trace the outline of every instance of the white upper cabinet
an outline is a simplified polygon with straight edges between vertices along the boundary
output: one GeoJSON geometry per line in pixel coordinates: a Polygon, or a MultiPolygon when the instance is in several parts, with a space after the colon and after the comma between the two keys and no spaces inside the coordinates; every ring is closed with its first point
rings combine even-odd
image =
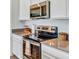
{"type": "Polygon", "coordinates": [[[39,2],[50,1],[48,0],[39,0],[39,2]]]}
{"type": "Polygon", "coordinates": [[[66,0],[67,12],[67,17],[69,17],[69,0],[66,0]]]}
{"type": "Polygon", "coordinates": [[[30,6],[29,8],[30,4],[30,0],[20,0],[20,12],[19,19],[22,20],[29,20],[30,18],[30,6]]]}
{"type": "Polygon", "coordinates": [[[30,4],[33,5],[34,4],[38,4],[39,2],[39,0],[30,0],[30,4]]]}
{"type": "Polygon", "coordinates": [[[50,14],[51,16],[49,17],[59,19],[67,18],[68,16],[68,0],[50,0],[50,14]]]}
{"type": "Polygon", "coordinates": [[[40,3],[41,2],[48,1],[46,0],[30,0],[31,5],[40,3]]]}

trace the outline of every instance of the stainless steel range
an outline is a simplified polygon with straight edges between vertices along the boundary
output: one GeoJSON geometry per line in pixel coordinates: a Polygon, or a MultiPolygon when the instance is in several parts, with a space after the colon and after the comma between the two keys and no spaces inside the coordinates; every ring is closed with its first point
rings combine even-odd
{"type": "Polygon", "coordinates": [[[24,44],[25,42],[24,47],[24,55],[30,59],[41,59],[41,42],[46,41],[44,40],[48,40],[53,38],[57,38],[58,36],[58,31],[57,27],[55,28],[54,26],[54,30],[53,28],[54,32],[50,32],[42,31],[38,30],[38,34],[34,35],[36,34],[32,35],[28,36],[29,37],[25,36],[24,37],[25,39],[24,44]],[[28,53],[28,51],[29,51],[29,52],[28,53]]]}

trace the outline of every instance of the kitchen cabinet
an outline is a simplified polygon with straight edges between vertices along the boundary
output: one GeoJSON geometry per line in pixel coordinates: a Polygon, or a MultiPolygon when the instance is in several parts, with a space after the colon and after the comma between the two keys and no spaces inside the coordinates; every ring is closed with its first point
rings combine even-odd
{"type": "Polygon", "coordinates": [[[42,54],[42,59],[47,59],[45,58],[50,59],[69,59],[69,56],[67,52],[57,49],[53,47],[47,46],[49,45],[42,44],[42,52],[41,56],[42,54]]]}
{"type": "Polygon", "coordinates": [[[46,0],[30,0],[30,3],[31,5],[40,3],[41,2],[48,1],[46,0]]]}
{"type": "Polygon", "coordinates": [[[23,38],[22,37],[15,34],[12,34],[12,36],[13,40],[12,38],[13,44],[12,43],[13,47],[12,52],[17,58],[22,59],[23,59],[23,38]]]}
{"type": "Polygon", "coordinates": [[[37,4],[39,3],[39,0],[30,0],[30,5],[37,4]]]}
{"type": "Polygon", "coordinates": [[[49,0],[39,0],[39,2],[42,2],[47,1],[49,0]]]}
{"type": "Polygon", "coordinates": [[[67,12],[67,17],[69,17],[69,0],[66,0],[67,12]]]}
{"type": "Polygon", "coordinates": [[[56,57],[52,56],[47,53],[46,54],[43,50],[42,52],[42,59],[58,59],[56,57]]]}
{"type": "Polygon", "coordinates": [[[20,0],[20,10],[19,14],[20,12],[19,19],[22,20],[29,20],[30,18],[30,0],[20,0]]]}
{"type": "Polygon", "coordinates": [[[49,17],[56,19],[64,19],[68,18],[68,0],[50,0],[50,14],[51,16],[49,17]]]}

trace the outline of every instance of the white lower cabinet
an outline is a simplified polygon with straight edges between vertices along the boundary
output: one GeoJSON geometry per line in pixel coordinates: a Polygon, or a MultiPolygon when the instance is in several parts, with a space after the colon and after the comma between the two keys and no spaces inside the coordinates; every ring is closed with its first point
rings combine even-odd
{"type": "Polygon", "coordinates": [[[15,56],[20,59],[23,59],[23,38],[22,37],[15,34],[12,35],[13,39],[12,37],[13,43],[13,50],[12,51],[15,56]]]}
{"type": "Polygon", "coordinates": [[[42,54],[42,59],[69,59],[69,54],[66,52],[53,47],[47,46],[49,45],[42,44],[42,51],[41,56],[42,54]]]}
{"type": "Polygon", "coordinates": [[[57,59],[57,58],[46,53],[42,51],[42,59],[57,59]]]}

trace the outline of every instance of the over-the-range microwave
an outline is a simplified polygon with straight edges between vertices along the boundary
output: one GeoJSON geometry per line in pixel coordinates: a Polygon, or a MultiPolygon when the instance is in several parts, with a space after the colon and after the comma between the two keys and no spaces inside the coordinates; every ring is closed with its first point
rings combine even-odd
{"type": "Polygon", "coordinates": [[[46,1],[36,4],[30,6],[30,18],[35,18],[33,19],[37,18],[39,19],[42,18],[50,18],[50,1],[46,1]]]}

